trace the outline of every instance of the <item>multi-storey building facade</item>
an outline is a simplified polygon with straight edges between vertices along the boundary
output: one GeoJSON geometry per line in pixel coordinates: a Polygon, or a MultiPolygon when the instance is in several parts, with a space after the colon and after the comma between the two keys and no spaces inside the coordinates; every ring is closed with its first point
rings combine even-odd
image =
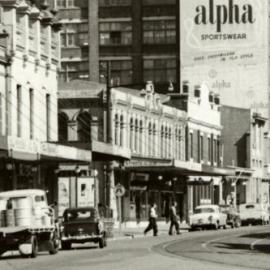
{"type": "MultiPolygon", "coordinates": [[[[161,219],[168,217],[169,206],[173,200],[177,200],[179,207],[178,212],[183,220],[187,220],[189,212],[203,199],[208,199],[214,202],[214,188],[213,177],[230,174],[231,172],[220,167],[221,152],[217,150],[219,143],[219,138],[221,130],[219,104],[208,100],[207,88],[202,90],[201,98],[184,95],[171,97],[155,93],[153,84],[149,82],[143,90],[137,92],[133,89],[117,87],[111,89],[111,98],[110,117],[108,122],[107,92],[104,85],[91,82],[75,81],[60,86],[59,104],[62,138],[67,134],[76,134],[66,137],[70,144],[79,143],[84,138],[93,151],[93,160],[98,147],[107,142],[107,125],[110,124],[112,140],[109,145],[111,154],[118,149],[115,153],[125,149],[130,155],[123,164],[123,159],[114,164],[114,177],[113,184],[122,183],[126,189],[125,195],[122,199],[123,222],[145,221],[148,217],[148,209],[150,202],[156,202],[161,219]],[[205,141],[201,149],[200,160],[196,157],[198,151],[195,134],[200,135],[205,141]],[[191,136],[187,134],[194,134],[194,142],[188,141],[191,136]],[[86,137],[80,137],[82,130],[86,131],[86,137]],[[200,194],[196,183],[201,183],[200,194]],[[194,146],[193,159],[190,150],[194,146]],[[211,116],[205,119],[205,112],[211,116]],[[82,114],[85,114],[84,120],[80,119],[82,114]],[[189,109],[190,117],[188,117],[187,103],[189,109]],[[207,145],[209,137],[211,146],[207,145]]],[[[100,184],[99,201],[108,205],[105,193],[108,174],[106,172],[109,158],[103,157],[103,162],[95,162],[95,167],[99,170],[97,178],[100,184]]]]}
{"type": "Polygon", "coordinates": [[[226,195],[224,199],[234,201],[234,203],[238,205],[242,203],[269,203],[269,176],[265,170],[266,160],[266,145],[265,133],[267,130],[267,119],[263,117],[255,111],[250,109],[246,109],[223,106],[221,119],[223,127],[222,135],[222,139],[226,147],[224,147],[224,165],[234,167],[236,168],[236,175],[225,183],[227,190],[226,195]]]}
{"type": "Polygon", "coordinates": [[[221,133],[222,129],[221,120],[221,108],[219,95],[212,93],[206,84],[198,85],[191,85],[186,80],[183,85],[182,94],[171,94],[170,105],[180,109],[186,111],[188,118],[186,132],[186,148],[185,157],[186,161],[200,168],[201,174],[197,171],[195,174],[189,173],[188,187],[189,205],[189,210],[191,211],[204,200],[206,200],[212,203],[219,204],[222,200],[222,186],[221,184],[222,176],[229,175],[233,172],[223,168],[222,153],[223,145],[221,141],[221,133]]]}
{"type": "Polygon", "coordinates": [[[79,160],[87,162],[91,160],[91,152],[63,146],[52,143],[58,141],[57,118],[57,73],[59,62],[59,35],[60,25],[48,10],[46,5],[41,5],[41,10],[29,1],[13,1],[0,1],[1,17],[1,53],[2,57],[0,79],[1,88],[0,99],[0,129],[1,169],[0,190],[28,188],[45,188],[50,190],[49,198],[52,203],[57,195],[54,183],[54,168],[59,160],[79,160]]]}
{"type": "Polygon", "coordinates": [[[173,0],[135,0],[116,1],[112,0],[108,1],[102,0],[82,1],[54,0],[52,5],[59,10],[58,15],[63,25],[63,29],[61,33],[62,47],[62,64],[60,80],[65,81],[76,79],[84,79],[103,82],[105,76],[107,72],[107,62],[110,61],[111,76],[117,84],[138,87],[143,87],[144,82],[150,80],[154,82],[156,87],[156,91],[166,91],[170,81],[177,85],[179,78],[179,6],[179,1],[173,0]]]}

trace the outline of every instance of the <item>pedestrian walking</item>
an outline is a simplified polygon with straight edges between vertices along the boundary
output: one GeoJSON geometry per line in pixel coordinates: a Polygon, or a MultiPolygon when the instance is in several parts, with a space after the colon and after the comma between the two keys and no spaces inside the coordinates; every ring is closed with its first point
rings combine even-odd
{"type": "Polygon", "coordinates": [[[151,206],[149,213],[149,223],[147,227],[144,231],[144,235],[146,235],[147,232],[153,229],[153,236],[157,236],[158,232],[157,221],[157,216],[156,207],[157,207],[155,203],[154,202],[151,206]]]}
{"type": "Polygon", "coordinates": [[[170,218],[170,222],[169,235],[172,235],[173,233],[173,227],[175,227],[176,233],[179,234],[180,234],[180,228],[178,220],[177,211],[176,212],[177,203],[175,202],[173,202],[170,208],[170,213],[169,211],[170,218]]]}

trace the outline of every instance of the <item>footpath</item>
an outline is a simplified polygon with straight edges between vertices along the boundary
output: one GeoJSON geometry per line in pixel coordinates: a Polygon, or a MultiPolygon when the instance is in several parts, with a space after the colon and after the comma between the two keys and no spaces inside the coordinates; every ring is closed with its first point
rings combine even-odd
{"type": "MultiPolygon", "coordinates": [[[[108,239],[109,241],[118,240],[130,239],[137,238],[145,237],[144,232],[144,230],[148,224],[146,224],[143,228],[142,226],[133,228],[129,227],[126,227],[122,225],[120,229],[119,225],[118,228],[114,228],[113,231],[113,237],[108,239]]],[[[170,227],[170,223],[161,223],[163,224],[158,224],[158,235],[168,235],[169,227],[170,227]]],[[[188,224],[182,223],[184,224],[180,224],[180,233],[184,233],[188,232],[189,228],[188,224]]],[[[153,236],[153,231],[149,231],[146,235],[146,237],[149,236],[153,236]]]]}

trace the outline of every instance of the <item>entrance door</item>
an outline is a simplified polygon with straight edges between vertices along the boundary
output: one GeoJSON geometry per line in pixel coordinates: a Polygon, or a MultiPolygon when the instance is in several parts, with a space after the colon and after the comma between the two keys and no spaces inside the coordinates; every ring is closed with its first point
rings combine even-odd
{"type": "Polygon", "coordinates": [[[175,199],[177,203],[177,214],[180,218],[181,222],[183,220],[184,216],[185,209],[184,194],[182,193],[179,193],[175,194],[175,199]]]}

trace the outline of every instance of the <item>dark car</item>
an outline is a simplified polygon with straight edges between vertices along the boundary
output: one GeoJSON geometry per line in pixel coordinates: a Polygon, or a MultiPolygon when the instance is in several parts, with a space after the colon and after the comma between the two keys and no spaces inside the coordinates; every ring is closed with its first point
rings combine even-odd
{"type": "Polygon", "coordinates": [[[91,242],[98,243],[100,248],[104,248],[107,244],[107,233],[104,227],[104,223],[102,219],[99,215],[97,210],[93,207],[86,207],[84,208],[70,208],[65,210],[63,215],[64,219],[62,225],[61,235],[61,239],[62,249],[70,249],[73,242],[74,243],[82,243],[91,242]]]}
{"type": "Polygon", "coordinates": [[[240,215],[236,208],[234,206],[230,205],[220,205],[221,211],[226,214],[227,214],[227,225],[231,226],[231,228],[239,227],[241,226],[241,222],[240,215]]]}

